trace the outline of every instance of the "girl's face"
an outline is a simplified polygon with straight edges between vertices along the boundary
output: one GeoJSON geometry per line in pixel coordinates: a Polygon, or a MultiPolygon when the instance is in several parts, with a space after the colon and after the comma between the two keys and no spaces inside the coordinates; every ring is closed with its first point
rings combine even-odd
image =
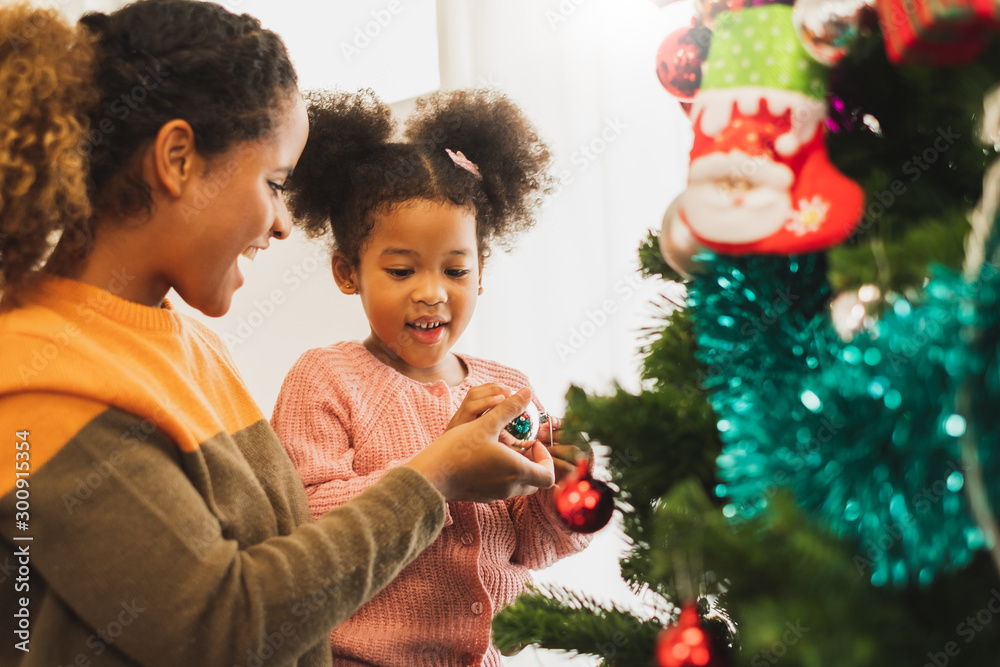
{"type": "Polygon", "coordinates": [[[304,147],[308,132],[308,119],[302,98],[296,94],[292,103],[287,103],[271,133],[262,139],[238,144],[225,154],[213,160],[210,168],[196,176],[196,181],[185,190],[178,220],[173,221],[174,237],[169,258],[162,265],[165,279],[187,303],[209,316],[219,316],[228,312],[233,294],[244,282],[236,259],[246,251],[250,256],[267,247],[272,236],[287,238],[290,231],[290,219],[282,194],[283,186],[304,147]]]}
{"type": "Polygon", "coordinates": [[[481,269],[474,213],[468,209],[449,204],[419,199],[395,206],[388,214],[377,216],[373,230],[362,251],[358,267],[347,275],[342,270],[337,278],[342,290],[359,294],[372,330],[368,348],[384,354],[392,366],[405,375],[423,382],[449,378],[458,366],[450,350],[465,330],[472,316],[480,289],[481,269]]]}

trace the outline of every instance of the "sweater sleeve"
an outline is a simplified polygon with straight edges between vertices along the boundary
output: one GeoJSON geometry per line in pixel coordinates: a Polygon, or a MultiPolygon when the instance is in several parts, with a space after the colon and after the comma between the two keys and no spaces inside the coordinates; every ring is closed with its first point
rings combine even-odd
{"type": "MultiPolygon", "coordinates": [[[[113,408],[100,412],[66,442],[46,442],[45,419],[68,413],[59,395],[24,396],[17,404],[0,398],[0,424],[6,428],[31,428],[32,452],[40,454],[31,475],[31,565],[52,595],[86,626],[101,631],[127,613],[128,627],[114,638],[114,649],[149,667],[241,665],[271,655],[269,664],[291,664],[310,648],[325,647],[329,632],[390,581],[438,535],[444,518],[444,499],[420,474],[406,468],[395,470],[351,502],[287,533],[245,545],[235,540],[196,487],[206,459],[202,451],[182,452],[165,434],[132,415],[113,408]]],[[[0,534],[12,545],[15,502],[13,490],[0,497],[0,534]]],[[[56,651],[61,637],[35,634],[36,640],[56,651]]],[[[45,614],[44,602],[35,612],[45,614]]]]}
{"type": "Polygon", "coordinates": [[[303,481],[311,513],[315,519],[356,496],[376,482],[389,470],[404,462],[390,459],[382,468],[363,475],[357,473],[354,466],[353,420],[348,390],[338,368],[317,350],[305,353],[287,374],[274,409],[271,424],[303,481]]]}
{"type": "Polygon", "coordinates": [[[560,559],[583,550],[593,540],[593,535],[577,533],[568,530],[559,518],[553,497],[554,489],[542,489],[529,496],[518,497],[508,500],[508,507],[518,540],[511,560],[530,569],[541,569],[547,567],[560,559]]]}

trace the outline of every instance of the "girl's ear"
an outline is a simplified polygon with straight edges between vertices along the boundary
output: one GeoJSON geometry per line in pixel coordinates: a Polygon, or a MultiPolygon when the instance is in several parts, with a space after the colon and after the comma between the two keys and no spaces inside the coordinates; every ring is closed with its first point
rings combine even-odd
{"type": "Polygon", "coordinates": [[[358,293],[357,272],[345,256],[339,252],[335,252],[332,256],[331,261],[331,266],[334,279],[342,293],[350,295],[358,293]]]}

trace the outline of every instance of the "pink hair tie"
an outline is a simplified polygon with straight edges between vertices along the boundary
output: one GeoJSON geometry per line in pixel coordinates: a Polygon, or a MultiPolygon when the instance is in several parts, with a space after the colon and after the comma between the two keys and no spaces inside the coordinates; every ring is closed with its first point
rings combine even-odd
{"type": "Polygon", "coordinates": [[[461,151],[456,153],[446,147],[446,152],[456,166],[466,170],[476,177],[478,180],[482,180],[482,176],[478,169],[477,165],[467,159],[461,151]]]}

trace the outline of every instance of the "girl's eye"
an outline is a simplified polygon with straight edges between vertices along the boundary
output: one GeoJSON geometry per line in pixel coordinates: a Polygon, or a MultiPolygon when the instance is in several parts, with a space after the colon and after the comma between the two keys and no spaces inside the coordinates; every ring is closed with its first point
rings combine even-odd
{"type": "Polygon", "coordinates": [[[391,276],[397,278],[405,278],[413,273],[412,269],[397,269],[389,268],[384,270],[391,276]]]}
{"type": "Polygon", "coordinates": [[[462,277],[468,274],[471,271],[468,269],[446,269],[446,274],[452,277],[462,277]]]}
{"type": "Polygon", "coordinates": [[[286,187],[282,184],[272,181],[268,181],[269,185],[275,194],[281,194],[286,191],[286,187]]]}

